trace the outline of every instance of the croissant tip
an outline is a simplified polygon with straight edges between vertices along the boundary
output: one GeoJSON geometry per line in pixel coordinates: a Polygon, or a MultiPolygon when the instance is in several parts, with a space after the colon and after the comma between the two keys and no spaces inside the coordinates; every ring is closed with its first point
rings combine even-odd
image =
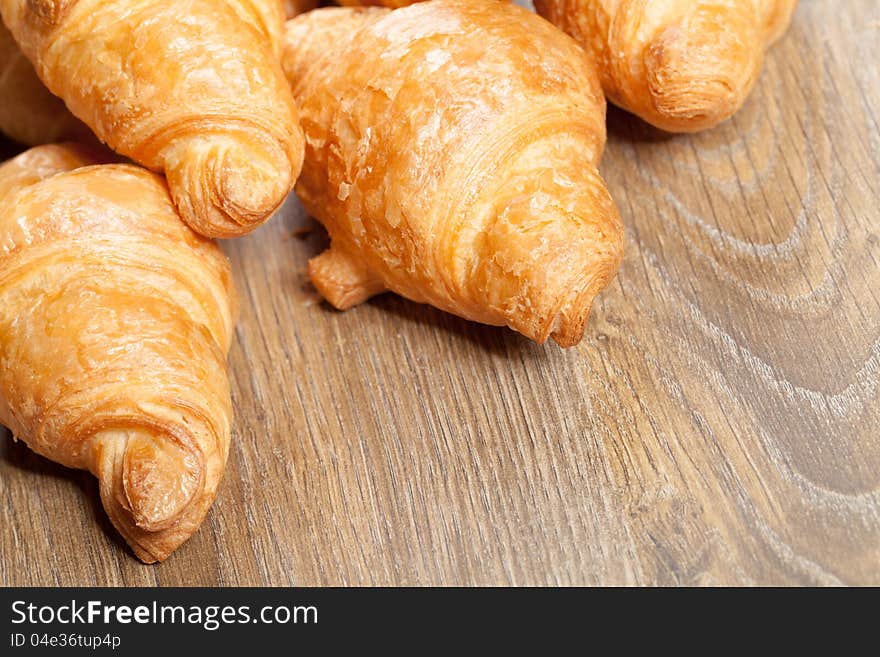
{"type": "Polygon", "coordinates": [[[738,110],[740,94],[724,79],[690,79],[685,83],[675,85],[667,81],[664,88],[652,89],[650,95],[656,115],[650,122],[666,132],[678,133],[693,133],[710,129],[730,118],[738,110]]]}
{"type": "Polygon", "coordinates": [[[656,115],[651,121],[660,128],[672,132],[695,132],[711,128],[731,117],[743,103],[756,77],[760,58],[750,51],[738,36],[730,31],[696,17],[691,21],[702,25],[688,24],[673,25],[661,33],[646,52],[645,61],[648,93],[656,115]],[[715,34],[716,38],[706,40],[705,34],[715,34]]]}
{"type": "Polygon", "coordinates": [[[173,151],[166,160],[166,173],[171,193],[183,218],[197,232],[210,238],[227,238],[241,236],[251,231],[268,219],[286,200],[301,166],[302,147],[294,134],[289,149],[285,149],[281,143],[267,141],[258,147],[244,149],[233,136],[206,137],[192,141],[173,151]]]}
{"type": "Polygon", "coordinates": [[[194,497],[203,483],[203,465],[197,455],[190,452],[167,440],[159,440],[147,433],[128,436],[123,459],[122,480],[124,493],[134,521],[139,528],[153,532],[166,528],[178,518],[194,497]]]}
{"type": "Polygon", "coordinates": [[[609,259],[600,269],[589,283],[581,288],[581,292],[575,296],[560,309],[553,322],[550,331],[550,337],[558,346],[566,349],[574,347],[581,342],[585,334],[588,321],[595,299],[607,286],[616,273],[619,263],[619,259],[609,259]]]}
{"type": "Polygon", "coordinates": [[[133,553],[144,565],[151,565],[160,563],[169,557],[172,551],[162,551],[157,554],[146,549],[135,545],[130,545],[133,553]]]}
{"type": "Polygon", "coordinates": [[[362,303],[371,297],[385,290],[383,282],[375,276],[360,262],[359,258],[350,256],[336,245],[308,261],[308,273],[311,281],[320,294],[337,310],[346,310],[362,303]]]}
{"type": "Polygon", "coordinates": [[[215,167],[213,173],[213,183],[215,187],[217,207],[245,229],[261,222],[273,213],[285,200],[293,185],[293,166],[279,166],[278,160],[272,161],[262,160],[237,149],[231,149],[225,153],[221,161],[215,167]]]}
{"type": "Polygon", "coordinates": [[[156,563],[164,560],[192,535],[211,502],[205,495],[205,467],[200,454],[190,452],[168,436],[156,437],[151,429],[126,428],[104,430],[94,436],[97,463],[95,472],[99,478],[102,503],[110,519],[140,561],[147,563],[156,563]]]}

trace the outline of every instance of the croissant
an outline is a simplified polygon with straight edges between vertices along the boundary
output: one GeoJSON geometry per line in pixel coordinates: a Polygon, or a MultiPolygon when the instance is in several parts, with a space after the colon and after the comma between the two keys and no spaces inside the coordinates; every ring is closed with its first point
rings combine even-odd
{"type": "Polygon", "coordinates": [[[283,20],[281,0],[184,0],[178,3],[159,0],[0,0],[1,16],[46,85],[112,149],[157,172],[164,172],[181,216],[195,231],[210,237],[232,237],[246,233],[268,218],[281,204],[292,187],[301,165],[303,143],[297,113],[278,61],[283,20]]]}
{"type": "Polygon", "coordinates": [[[39,80],[31,65],[18,48],[5,26],[0,21],[0,97],[3,101],[0,105],[0,132],[12,139],[26,145],[36,145],[68,139],[85,139],[90,133],[87,127],[70,114],[61,100],[50,93],[39,80]]]}
{"type": "Polygon", "coordinates": [[[540,14],[574,37],[596,60],[605,92],[609,100],[657,127],[670,132],[693,132],[710,128],[732,116],[743,104],[759,75],[765,51],[786,29],[798,0],[535,0],[535,7],[540,14]]]}
{"type": "Polygon", "coordinates": [[[198,529],[214,498],[225,464],[230,440],[231,404],[225,361],[233,330],[234,296],[228,263],[215,244],[196,235],[178,218],[163,178],[133,165],[97,165],[79,146],[43,146],[30,150],[0,167],[0,421],[36,452],[64,466],[89,470],[99,478],[102,503],[112,521],[138,557],[147,563],[162,560],[198,529]]]}
{"type": "Polygon", "coordinates": [[[306,209],[327,227],[332,247],[309,263],[310,277],[318,290],[332,305],[344,310],[386,289],[475,321],[508,326],[540,343],[549,337],[566,347],[581,340],[592,300],[615,274],[622,254],[622,227],[617,210],[596,168],[605,143],[605,100],[588,60],[573,41],[529,11],[496,1],[436,0],[396,10],[335,8],[317,10],[289,21],[283,63],[301,111],[307,142],[305,166],[296,190],[306,209]]]}

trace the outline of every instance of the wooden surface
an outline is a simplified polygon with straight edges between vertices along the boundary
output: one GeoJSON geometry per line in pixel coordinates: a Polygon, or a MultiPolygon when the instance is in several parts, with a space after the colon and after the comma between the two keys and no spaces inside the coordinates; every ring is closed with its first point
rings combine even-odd
{"type": "Polygon", "coordinates": [[[627,225],[628,252],[620,275],[596,305],[585,341],[572,351],[536,346],[508,331],[478,326],[388,295],[341,315],[318,302],[304,279],[304,261],[323,247],[321,232],[295,236],[305,221],[296,202],[253,236],[226,245],[241,288],[243,312],[231,358],[237,424],[228,469],[217,503],[201,531],[165,564],[149,567],[137,563],[106,522],[92,476],[59,468],[3,437],[0,455],[0,581],[4,584],[154,585],[492,584],[880,584],[880,127],[880,5],[874,0],[803,0],[787,37],[771,52],[758,88],[742,112],[720,129],[692,137],[664,137],[617,110],[609,112],[610,140],[602,169],[627,225]]]}

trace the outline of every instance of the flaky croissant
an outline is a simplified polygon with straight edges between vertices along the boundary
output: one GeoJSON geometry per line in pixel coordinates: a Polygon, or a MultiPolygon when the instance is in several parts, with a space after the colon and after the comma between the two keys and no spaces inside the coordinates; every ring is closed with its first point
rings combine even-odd
{"type": "Polygon", "coordinates": [[[605,100],[588,60],[574,42],[534,14],[495,0],[436,0],[397,10],[332,8],[313,11],[289,22],[283,63],[301,110],[307,143],[306,160],[297,191],[307,210],[325,225],[333,242],[330,249],[309,263],[311,280],[330,304],[345,309],[385,289],[479,322],[508,326],[537,341],[553,337],[559,345],[570,346],[581,340],[592,300],[615,274],[623,251],[620,217],[596,168],[605,142],[605,100]]]}
{"type": "Polygon", "coordinates": [[[280,0],[21,0],[0,0],[2,18],[46,85],[112,149],[156,171],[164,171],[181,216],[192,228],[206,236],[231,237],[246,233],[268,218],[285,199],[301,167],[302,135],[295,107],[277,59],[284,16],[280,0]]]}
{"type": "Polygon", "coordinates": [[[0,119],[0,132],[12,139],[26,145],[37,145],[63,140],[86,139],[90,133],[87,127],[70,114],[61,100],[49,92],[39,80],[30,63],[17,46],[5,26],[0,21],[0,119]]]}
{"type": "Polygon", "coordinates": [[[131,165],[90,166],[90,157],[72,146],[36,147],[0,167],[0,421],[36,452],[67,467],[87,469],[99,478],[101,499],[109,517],[140,559],[146,562],[161,561],[196,531],[213,501],[225,464],[230,440],[231,406],[225,359],[231,340],[235,308],[228,263],[215,244],[196,235],[179,219],[162,177],[131,165]]]}
{"type": "Polygon", "coordinates": [[[534,0],[539,13],[574,37],[597,61],[604,90],[611,101],[657,127],[670,132],[692,132],[710,128],[732,116],[743,104],[759,75],[766,49],[783,33],[789,22],[798,0],[534,0]]]}

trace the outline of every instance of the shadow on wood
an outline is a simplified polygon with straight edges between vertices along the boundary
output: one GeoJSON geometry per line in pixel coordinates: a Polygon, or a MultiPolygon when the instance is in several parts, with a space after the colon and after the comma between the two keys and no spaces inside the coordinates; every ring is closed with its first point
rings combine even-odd
{"type": "MultiPolygon", "coordinates": [[[[0,426],[0,459],[9,466],[25,473],[28,484],[36,490],[43,488],[43,482],[47,479],[52,479],[64,484],[62,487],[71,491],[76,487],[91,511],[91,518],[118,548],[126,552],[134,559],[129,549],[110,521],[101,504],[98,481],[91,473],[62,466],[34,452],[22,440],[14,441],[8,429],[0,426]]],[[[28,536],[27,540],[35,541],[40,539],[35,536],[28,536]]]]}

